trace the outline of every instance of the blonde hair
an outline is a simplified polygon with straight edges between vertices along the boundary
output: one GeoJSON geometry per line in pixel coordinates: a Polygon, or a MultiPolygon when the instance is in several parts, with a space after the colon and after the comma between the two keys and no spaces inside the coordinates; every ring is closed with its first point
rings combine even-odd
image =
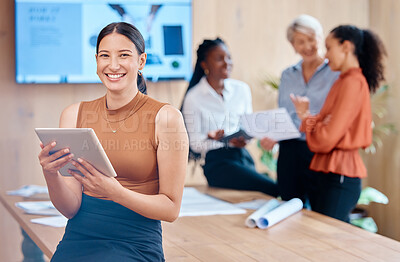
{"type": "Polygon", "coordinates": [[[293,20],[287,29],[287,37],[288,41],[292,43],[294,33],[297,32],[303,33],[308,35],[313,36],[317,39],[318,42],[322,42],[323,38],[323,30],[321,25],[319,21],[315,18],[309,15],[303,14],[293,20]]]}

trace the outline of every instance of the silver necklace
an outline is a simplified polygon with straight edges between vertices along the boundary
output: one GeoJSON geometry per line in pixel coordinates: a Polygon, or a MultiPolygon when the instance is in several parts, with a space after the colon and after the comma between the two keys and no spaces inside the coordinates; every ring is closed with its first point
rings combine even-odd
{"type": "Polygon", "coordinates": [[[103,117],[106,121],[110,129],[113,133],[115,133],[124,125],[125,121],[133,115],[136,111],[133,110],[135,110],[138,103],[141,99],[139,97],[134,106],[130,111],[128,115],[123,119],[114,121],[110,121],[107,116],[107,112],[105,112],[105,118],[103,117]],[[119,124],[118,128],[114,130],[112,128],[110,123],[116,123],[121,122],[121,121],[123,122],[119,124]]]}

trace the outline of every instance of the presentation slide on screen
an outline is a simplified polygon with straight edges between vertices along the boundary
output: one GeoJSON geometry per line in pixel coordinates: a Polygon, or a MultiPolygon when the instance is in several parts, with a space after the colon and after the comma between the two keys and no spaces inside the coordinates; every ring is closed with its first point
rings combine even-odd
{"type": "Polygon", "coordinates": [[[16,79],[18,83],[95,83],[100,81],[96,73],[96,64],[95,57],[97,36],[101,29],[109,23],[122,21],[130,23],[136,26],[142,34],[145,40],[147,57],[147,62],[143,73],[146,78],[153,81],[176,79],[184,79],[189,80],[192,72],[191,53],[192,34],[191,0],[147,1],[128,1],[120,0],[116,2],[100,0],[16,0],[16,79]]]}

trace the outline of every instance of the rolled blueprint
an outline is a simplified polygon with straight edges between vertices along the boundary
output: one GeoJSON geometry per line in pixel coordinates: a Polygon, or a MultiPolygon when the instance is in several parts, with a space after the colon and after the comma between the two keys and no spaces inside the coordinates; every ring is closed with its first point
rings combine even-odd
{"type": "Polygon", "coordinates": [[[245,224],[246,226],[252,228],[256,227],[257,220],[261,218],[261,217],[275,208],[277,208],[279,205],[279,201],[275,199],[271,199],[262,206],[256,211],[252,214],[246,219],[245,224]]]}
{"type": "Polygon", "coordinates": [[[303,204],[301,200],[297,198],[294,198],[282,204],[271,211],[265,214],[257,220],[256,219],[256,224],[259,228],[264,229],[273,225],[277,223],[295,213],[299,211],[303,208],[303,204]]]}

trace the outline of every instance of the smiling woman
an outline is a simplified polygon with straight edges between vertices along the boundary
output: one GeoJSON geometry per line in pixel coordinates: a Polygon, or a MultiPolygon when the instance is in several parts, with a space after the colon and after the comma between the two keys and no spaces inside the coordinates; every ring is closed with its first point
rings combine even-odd
{"type": "Polygon", "coordinates": [[[106,141],[105,150],[117,174],[116,178],[106,177],[83,159],[72,163],[84,176],[70,170],[71,177],[62,177],[58,170],[72,160],[72,156],[67,148],[50,155],[49,153],[56,143],[41,145],[42,149],[39,158],[49,190],[50,197],[55,207],[69,219],[64,236],[51,261],[164,261],[162,246],[161,220],[173,222],[179,213],[186,170],[188,150],[188,140],[181,113],[171,106],[157,101],[144,94],[146,87],[140,71],[145,65],[146,59],[143,37],[135,27],[126,23],[114,23],[105,27],[99,34],[97,45],[97,74],[106,88],[106,95],[93,101],[83,102],[69,106],[63,112],[60,119],[60,127],[92,127],[101,141],[106,141]],[[129,146],[133,140],[137,146],[129,146]]]}
{"type": "MultiPolygon", "coordinates": [[[[290,98],[290,94],[300,95],[308,97],[311,105],[310,110],[315,114],[319,112],[332,85],[337,78],[339,74],[331,70],[328,65],[328,61],[323,58],[321,52],[323,33],[322,27],[319,21],[315,18],[311,16],[303,14],[295,18],[289,25],[287,29],[287,39],[291,44],[295,52],[300,55],[301,59],[298,63],[289,67],[282,72],[281,81],[279,87],[279,96],[278,101],[279,107],[285,107],[289,113],[296,127],[299,128],[301,121],[297,115],[296,110],[290,98]]],[[[304,203],[309,202],[314,202],[316,194],[312,194],[313,184],[311,178],[314,172],[309,169],[309,167],[313,154],[308,147],[303,133],[299,139],[286,140],[279,143],[279,153],[277,165],[277,171],[278,187],[283,200],[289,200],[293,198],[300,198],[304,203]]],[[[276,142],[265,137],[260,143],[263,148],[270,151],[276,142]]]]}
{"type": "Polygon", "coordinates": [[[108,88],[113,88],[107,84],[124,79],[128,83],[134,83],[135,77],[137,80],[137,86],[140,92],[147,94],[146,87],[144,79],[140,71],[144,68],[146,61],[147,55],[145,51],[144,39],[138,30],[128,30],[124,23],[119,23],[119,26],[115,23],[104,28],[100,33],[97,39],[96,51],[97,73],[100,79],[108,88]]]}

